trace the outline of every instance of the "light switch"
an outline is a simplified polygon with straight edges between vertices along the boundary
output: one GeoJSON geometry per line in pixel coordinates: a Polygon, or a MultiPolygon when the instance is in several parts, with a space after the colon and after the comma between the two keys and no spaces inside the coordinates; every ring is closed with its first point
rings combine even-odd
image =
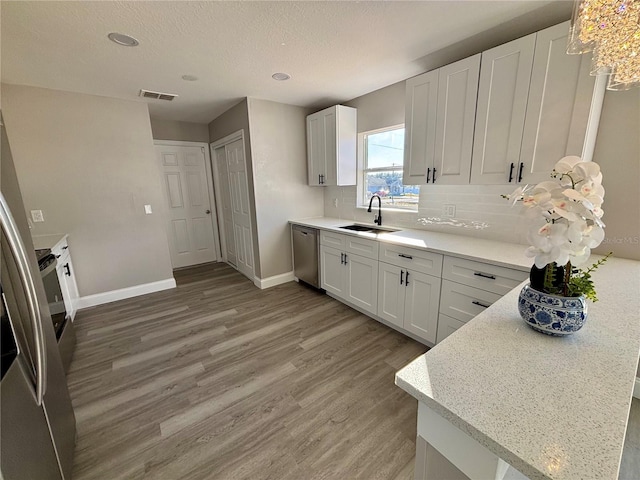
{"type": "Polygon", "coordinates": [[[32,210],[30,211],[32,220],[34,223],[39,222],[44,222],[44,219],[42,210],[32,210]]]}
{"type": "Polygon", "coordinates": [[[145,214],[152,214],[152,209],[151,205],[147,205],[149,204],[145,205],[144,206],[145,214]]]}

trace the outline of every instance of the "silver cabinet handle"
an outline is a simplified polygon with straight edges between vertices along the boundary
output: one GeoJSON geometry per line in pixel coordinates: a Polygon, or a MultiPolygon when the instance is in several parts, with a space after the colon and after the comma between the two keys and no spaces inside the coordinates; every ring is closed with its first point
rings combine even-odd
{"type": "Polygon", "coordinates": [[[43,398],[46,390],[46,346],[43,331],[42,316],[39,308],[33,276],[30,270],[27,254],[14,219],[3,196],[0,192],[0,224],[7,238],[11,251],[15,257],[19,273],[26,293],[30,319],[33,327],[36,352],[36,380],[35,393],[37,405],[42,405],[43,398]]]}
{"type": "Polygon", "coordinates": [[[403,258],[412,260],[414,258],[410,255],[402,254],[398,254],[398,256],[403,258]]]}

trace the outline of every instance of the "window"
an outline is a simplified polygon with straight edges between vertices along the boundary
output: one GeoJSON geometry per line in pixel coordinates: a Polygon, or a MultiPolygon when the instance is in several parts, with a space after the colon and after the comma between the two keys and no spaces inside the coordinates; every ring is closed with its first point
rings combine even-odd
{"type": "Polygon", "coordinates": [[[363,133],[361,137],[362,159],[362,168],[360,180],[361,187],[360,194],[362,205],[367,206],[374,193],[380,196],[383,207],[389,207],[413,210],[417,210],[419,193],[419,186],[413,185],[403,185],[404,125],[387,128],[363,133]]]}

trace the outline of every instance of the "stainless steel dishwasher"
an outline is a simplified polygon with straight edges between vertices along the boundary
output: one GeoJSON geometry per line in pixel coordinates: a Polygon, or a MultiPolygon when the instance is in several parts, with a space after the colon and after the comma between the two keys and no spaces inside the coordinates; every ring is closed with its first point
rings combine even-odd
{"type": "Polygon", "coordinates": [[[315,287],[320,289],[319,272],[320,274],[319,263],[319,239],[318,230],[313,228],[293,224],[292,229],[294,261],[294,274],[297,279],[315,287]]]}

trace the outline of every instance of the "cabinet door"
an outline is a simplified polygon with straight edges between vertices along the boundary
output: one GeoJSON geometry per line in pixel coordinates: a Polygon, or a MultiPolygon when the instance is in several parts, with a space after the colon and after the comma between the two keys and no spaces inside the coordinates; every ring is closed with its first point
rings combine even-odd
{"type": "MultiPolygon", "coordinates": [[[[336,106],[337,116],[336,132],[337,144],[334,142],[334,146],[337,151],[337,158],[333,164],[337,170],[335,182],[331,185],[343,186],[356,185],[357,173],[357,158],[356,154],[357,146],[357,109],[341,105],[336,106]]],[[[332,179],[333,172],[329,172],[327,177],[332,179]]]]}
{"type": "Polygon", "coordinates": [[[406,288],[404,328],[427,341],[434,343],[436,342],[436,336],[438,320],[438,312],[441,280],[440,278],[415,272],[409,272],[408,283],[405,283],[406,288]]]}
{"type": "Polygon", "coordinates": [[[340,297],[345,298],[344,278],[345,277],[342,259],[344,254],[339,250],[321,245],[320,251],[321,273],[321,288],[340,297]]]}
{"type": "Polygon", "coordinates": [[[322,180],[322,185],[327,186],[337,186],[337,163],[338,159],[337,154],[337,134],[336,125],[338,121],[337,111],[337,107],[331,107],[322,111],[322,120],[323,124],[325,148],[324,169],[322,180]]]}
{"type": "Polygon", "coordinates": [[[378,294],[378,316],[400,327],[403,327],[405,296],[404,276],[405,270],[397,266],[379,262],[379,269],[378,294]],[[400,282],[402,274],[402,285],[400,282]]]}
{"type": "Polygon", "coordinates": [[[481,55],[478,54],[439,69],[436,132],[434,161],[431,179],[434,183],[449,185],[469,184],[470,178],[471,162],[480,62],[481,55]]]}
{"type": "Polygon", "coordinates": [[[440,314],[438,319],[437,336],[436,343],[439,343],[460,328],[465,325],[465,322],[440,314]]]}
{"type": "Polygon", "coordinates": [[[438,89],[438,71],[435,70],[407,80],[406,85],[404,170],[403,181],[405,185],[426,184],[427,168],[433,168],[434,162],[438,89]]]}
{"type": "Polygon", "coordinates": [[[324,119],[321,112],[307,116],[307,145],[308,167],[308,182],[310,186],[318,186],[322,185],[322,175],[326,175],[325,169],[326,161],[325,128],[324,119]]]}
{"type": "Polygon", "coordinates": [[[346,268],[346,300],[366,311],[375,315],[377,311],[378,271],[378,260],[351,254],[345,254],[346,268]]]}
{"type": "Polygon", "coordinates": [[[513,178],[517,180],[517,175],[533,58],[536,34],[532,34],[489,50],[482,53],[473,150],[471,184],[501,184],[509,182],[511,164],[513,163],[513,178]]]}
{"type": "Polygon", "coordinates": [[[524,162],[523,183],[537,183],[549,179],[549,174],[558,160],[567,155],[582,155],[596,78],[589,74],[591,55],[567,55],[566,50],[569,21],[541,31],[537,33],[534,62],[525,121],[520,162],[524,162]]]}

